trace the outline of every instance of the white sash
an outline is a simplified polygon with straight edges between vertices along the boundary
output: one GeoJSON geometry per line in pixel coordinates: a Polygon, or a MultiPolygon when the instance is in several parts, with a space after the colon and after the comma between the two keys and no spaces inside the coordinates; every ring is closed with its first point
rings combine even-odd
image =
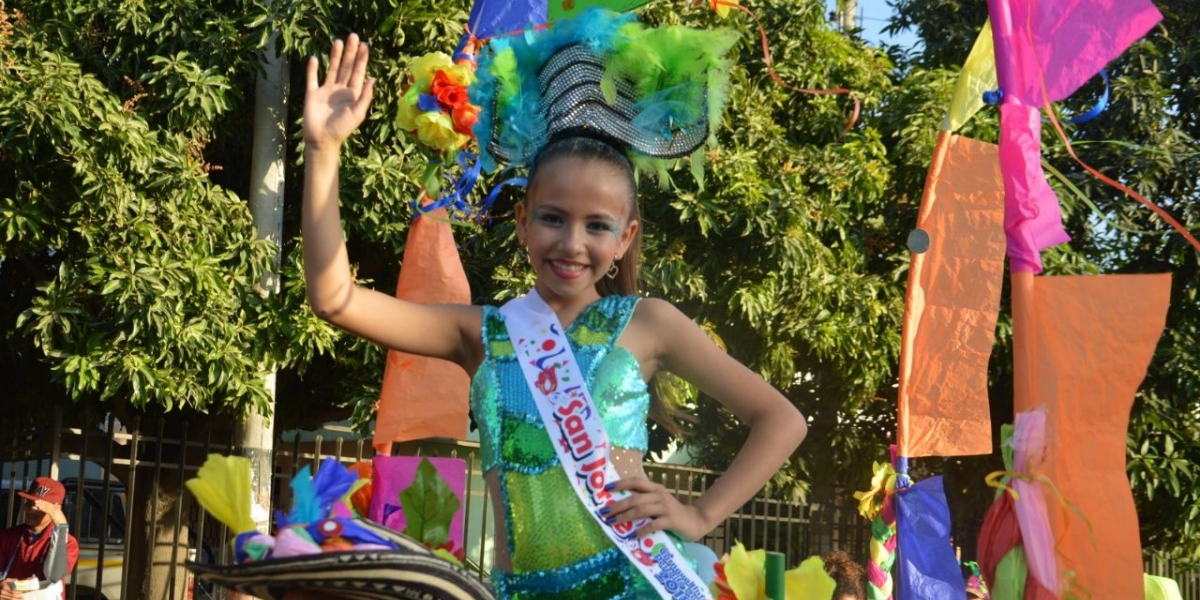
{"type": "Polygon", "coordinates": [[[557,454],[579,499],[597,521],[604,532],[630,561],[643,573],[663,598],[694,600],[712,600],[708,588],[678,551],[664,532],[658,531],[640,540],[636,531],[649,519],[609,526],[599,513],[600,509],[629,495],[625,492],[609,492],[604,487],[619,478],[611,462],[609,441],[599,414],[593,403],[582,373],[556,315],[534,289],[526,295],[509,301],[500,310],[527,383],[557,454]]]}

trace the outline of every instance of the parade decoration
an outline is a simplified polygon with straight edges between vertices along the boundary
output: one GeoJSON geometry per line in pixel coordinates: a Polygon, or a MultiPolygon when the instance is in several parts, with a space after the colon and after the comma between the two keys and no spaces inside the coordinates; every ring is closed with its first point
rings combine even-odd
{"type": "MultiPolygon", "coordinates": [[[[237,534],[231,542],[236,562],[227,566],[188,562],[187,567],[196,573],[198,579],[266,599],[277,600],[291,589],[323,594],[345,595],[370,600],[389,600],[418,597],[433,600],[492,600],[492,595],[474,575],[459,567],[449,552],[436,552],[428,547],[445,541],[446,524],[437,518],[424,520],[424,540],[405,535],[371,521],[353,516],[354,496],[364,489],[356,471],[347,470],[335,458],[325,458],[314,476],[308,464],[299,469],[290,484],[293,497],[291,511],[276,514],[277,531],[273,536],[256,530],[250,515],[251,495],[250,460],[245,458],[210,455],[195,477],[185,483],[202,507],[237,534]]],[[[411,494],[405,509],[434,515],[440,514],[445,494],[434,494],[430,501],[439,503],[434,511],[422,502],[423,490],[411,494]]],[[[438,487],[435,481],[419,482],[423,488],[438,487]]]]}
{"type": "MultiPolygon", "coordinates": [[[[389,350],[378,405],[373,443],[378,454],[390,454],[393,443],[437,437],[463,439],[467,436],[469,376],[458,365],[448,361],[389,350]]],[[[447,209],[441,208],[421,215],[409,226],[403,264],[395,291],[398,298],[425,304],[459,303],[468,304],[471,300],[470,289],[455,241],[447,209]]]]}
{"type": "Polygon", "coordinates": [[[1039,491],[1051,507],[1065,503],[1072,508],[1047,511],[1059,573],[1071,573],[1075,589],[1113,597],[1136,597],[1141,593],[1142,563],[1137,514],[1125,469],[1127,426],[1134,399],[1165,326],[1171,286],[1170,274],[1035,277],[1031,274],[1016,274],[1013,278],[1015,409],[1020,412],[1046,411],[1046,446],[1040,473],[1057,489],[1039,491]]]}
{"type": "Polygon", "coordinates": [[[951,520],[941,475],[921,480],[899,490],[895,495],[897,572],[895,589],[897,598],[955,598],[963,595],[963,581],[951,539],[951,520]]]}
{"type": "Polygon", "coordinates": [[[395,121],[401,130],[416,136],[419,141],[434,151],[441,153],[457,151],[465,146],[472,137],[472,129],[477,119],[480,108],[470,103],[467,91],[468,86],[474,82],[474,62],[466,57],[454,61],[446,53],[434,52],[419,57],[412,64],[411,83],[402,95],[395,121]]]}
{"type": "MultiPolygon", "coordinates": [[[[1085,597],[1098,589],[1113,597],[1137,597],[1141,584],[1136,515],[1124,469],[1125,434],[1129,409],[1164,324],[1170,276],[1034,277],[1042,270],[1040,250],[1068,241],[1057,201],[1043,171],[1040,140],[1043,113],[1082,168],[1148,206],[1200,250],[1200,243],[1165,211],[1078,159],[1050,104],[1064,99],[1097,74],[1108,84],[1104,67],[1162,18],[1150,1],[988,0],[989,20],[966,61],[934,153],[916,229],[910,237],[911,264],[901,354],[897,436],[902,458],[990,453],[991,447],[986,367],[996,324],[1004,257],[1011,265],[1017,460],[991,482],[1006,489],[989,510],[979,550],[983,576],[995,598],[1039,599],[1085,597]],[[999,105],[1001,127],[998,147],[953,134],[988,104],[999,105]],[[997,220],[1003,205],[1003,237],[997,220]]],[[[909,582],[946,580],[957,564],[937,540],[918,545],[942,554],[923,564],[901,561],[899,599],[939,596],[904,588],[909,582]]],[[[930,505],[917,508],[923,526],[940,521],[945,498],[931,488],[930,505]]],[[[896,533],[904,556],[909,523],[919,515],[901,510],[896,533]]],[[[1071,119],[1078,125],[1098,116],[1108,102],[1107,87],[1094,108],[1071,119]]],[[[894,497],[906,496],[900,485],[894,497]]],[[[941,538],[940,526],[929,532],[941,538]]]]}
{"type": "Polygon", "coordinates": [[[938,137],[915,230],[909,236],[910,263],[899,372],[897,443],[901,457],[972,455],[991,453],[987,371],[999,313],[1005,250],[1003,188],[996,146],[943,131],[938,137]]]}
{"type": "Polygon", "coordinates": [[[837,583],[826,572],[823,560],[818,556],[813,556],[803,561],[796,567],[784,573],[785,591],[780,598],[768,596],[767,567],[768,553],[763,549],[747,550],[740,541],[716,565],[716,578],[712,585],[714,600],[806,600],[831,598],[837,583]]]}
{"type": "Polygon", "coordinates": [[[467,467],[466,461],[458,458],[377,455],[372,459],[373,489],[368,514],[370,519],[393,530],[402,532],[445,558],[461,563],[465,559],[464,519],[467,467]]]}
{"type": "Polygon", "coordinates": [[[896,491],[898,476],[893,463],[874,463],[871,489],[855,493],[854,497],[859,501],[859,514],[872,522],[872,536],[869,547],[870,559],[867,568],[868,583],[867,592],[868,600],[891,600],[893,596],[894,584],[891,573],[895,560],[897,542],[895,525],[896,521],[893,495],[896,491]]]}

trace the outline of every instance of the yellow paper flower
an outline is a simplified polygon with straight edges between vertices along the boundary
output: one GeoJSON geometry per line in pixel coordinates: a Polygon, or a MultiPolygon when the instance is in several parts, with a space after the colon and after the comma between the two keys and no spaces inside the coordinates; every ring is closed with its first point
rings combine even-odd
{"type": "Polygon", "coordinates": [[[438,112],[425,112],[418,115],[415,120],[419,141],[432,148],[445,151],[455,150],[466,144],[470,138],[466,135],[454,131],[454,124],[450,115],[438,112]]]}
{"type": "Polygon", "coordinates": [[[422,80],[431,81],[436,71],[447,69],[455,65],[450,56],[442,52],[434,52],[423,55],[414,60],[411,66],[411,73],[414,79],[418,81],[422,80]]]}
{"type": "Polygon", "coordinates": [[[761,549],[751,551],[747,551],[743,544],[739,542],[725,559],[724,571],[729,586],[739,600],[765,600],[766,596],[765,567],[766,551],[761,549]]]}
{"type": "Polygon", "coordinates": [[[728,14],[730,10],[730,6],[726,3],[715,0],[710,0],[710,6],[720,17],[725,18],[728,14]]]}
{"type": "Polygon", "coordinates": [[[396,124],[401,130],[411,132],[417,128],[416,119],[422,112],[417,105],[417,100],[419,96],[419,90],[428,88],[428,82],[424,82],[424,87],[419,87],[420,81],[418,84],[413,86],[400,98],[396,116],[396,124]]]}
{"type": "Polygon", "coordinates": [[[458,63],[442,70],[450,81],[456,85],[468,86],[475,81],[474,69],[468,64],[462,63],[458,63]]]}
{"type": "Polygon", "coordinates": [[[826,573],[823,560],[818,556],[812,556],[804,561],[797,567],[785,573],[786,600],[805,600],[831,598],[836,586],[836,581],[826,573]]]}
{"type": "Polygon", "coordinates": [[[890,462],[875,462],[873,468],[874,473],[872,478],[871,489],[861,492],[857,492],[853,495],[859,502],[859,512],[865,518],[873,520],[882,504],[883,497],[894,491],[896,483],[896,474],[890,462]]]}
{"type": "Polygon", "coordinates": [[[196,477],[187,481],[186,486],[206,510],[236,534],[255,530],[255,523],[251,515],[252,494],[251,489],[252,476],[249,458],[211,454],[197,473],[196,477]]]}

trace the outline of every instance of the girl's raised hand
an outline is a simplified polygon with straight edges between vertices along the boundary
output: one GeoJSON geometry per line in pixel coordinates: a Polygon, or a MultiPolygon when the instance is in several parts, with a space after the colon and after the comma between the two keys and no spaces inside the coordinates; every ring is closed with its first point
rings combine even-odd
{"type": "Polygon", "coordinates": [[[641,475],[625,477],[610,486],[609,490],[630,492],[630,496],[620,501],[610,504],[603,516],[612,523],[620,523],[634,521],[645,518],[651,521],[638,530],[639,537],[644,537],[653,532],[661,530],[671,531],[686,541],[697,541],[712,529],[698,507],[683,504],[664,486],[641,475]]]}
{"type": "Polygon", "coordinates": [[[316,57],[311,57],[307,65],[306,78],[306,91],[303,126],[306,145],[312,146],[339,145],[364,121],[372,99],[375,80],[365,78],[369,54],[367,45],[360,42],[357,35],[351,34],[346,41],[335,40],[330,53],[328,71],[323,82],[319,83],[319,65],[316,57]]]}

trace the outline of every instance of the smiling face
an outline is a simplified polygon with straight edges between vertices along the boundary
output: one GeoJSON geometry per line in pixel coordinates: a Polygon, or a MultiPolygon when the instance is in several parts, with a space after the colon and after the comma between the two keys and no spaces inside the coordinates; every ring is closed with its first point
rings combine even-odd
{"type": "Polygon", "coordinates": [[[595,285],[608,271],[615,261],[625,255],[638,232],[639,222],[630,218],[634,193],[627,180],[616,168],[600,160],[568,156],[554,159],[539,167],[529,189],[528,199],[516,208],[518,238],[529,251],[530,261],[537,275],[536,289],[549,304],[587,304],[600,297],[595,285]]]}

